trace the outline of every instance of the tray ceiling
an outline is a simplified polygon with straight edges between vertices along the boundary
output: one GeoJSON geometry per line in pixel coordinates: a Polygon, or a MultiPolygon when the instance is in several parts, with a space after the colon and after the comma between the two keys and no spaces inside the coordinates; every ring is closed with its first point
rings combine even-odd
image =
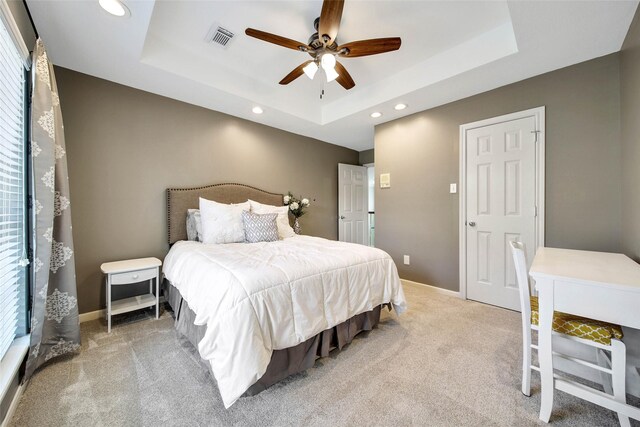
{"type": "Polygon", "coordinates": [[[251,27],[305,42],[313,31],[313,20],[319,15],[322,1],[124,1],[132,14],[126,18],[117,18],[103,11],[96,0],[70,1],[27,0],[29,7],[52,60],[56,65],[317,139],[359,150],[372,148],[374,125],[553,70],[617,51],[621,46],[638,3],[634,1],[538,2],[470,1],[346,1],[339,36],[341,42],[380,37],[401,36],[403,45],[399,51],[373,56],[341,60],[356,82],[356,87],[347,92],[335,82],[324,83],[320,72],[313,81],[303,76],[287,86],[279,86],[279,80],[309,57],[305,54],[266,43],[246,36],[243,29],[251,27]],[[206,36],[215,24],[236,33],[226,48],[206,42],[206,36]],[[409,105],[404,111],[395,111],[393,107],[398,101],[409,105]],[[251,111],[256,104],[263,108],[265,114],[255,115],[251,111]],[[381,111],[384,115],[377,119],[369,117],[372,111],[381,111]]]}

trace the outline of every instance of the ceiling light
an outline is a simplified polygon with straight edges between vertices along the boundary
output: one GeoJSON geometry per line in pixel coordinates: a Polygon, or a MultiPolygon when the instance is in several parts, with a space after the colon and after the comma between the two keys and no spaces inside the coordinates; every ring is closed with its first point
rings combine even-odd
{"type": "Polygon", "coordinates": [[[129,10],[121,1],[117,0],[99,0],[99,3],[102,8],[109,13],[116,16],[121,17],[129,15],[129,10]]]}
{"type": "Polygon", "coordinates": [[[332,68],[328,68],[330,69],[325,69],[325,71],[327,82],[330,82],[335,80],[340,75],[332,68]]]}
{"type": "Polygon", "coordinates": [[[374,112],[369,115],[373,118],[378,118],[382,116],[382,113],[378,112],[374,112]]]}
{"type": "Polygon", "coordinates": [[[400,103],[396,105],[395,105],[394,109],[397,110],[404,110],[407,106],[406,104],[400,103]]]}
{"type": "Polygon", "coordinates": [[[326,71],[330,69],[333,70],[335,66],[336,62],[335,56],[332,54],[327,53],[323,54],[321,58],[321,62],[322,68],[326,71]]]}
{"type": "Polygon", "coordinates": [[[256,106],[252,108],[252,112],[256,114],[261,114],[263,113],[263,109],[261,107],[257,106],[256,106]]]}
{"type": "Polygon", "coordinates": [[[318,66],[315,62],[311,62],[303,68],[304,73],[311,79],[313,80],[313,79],[315,75],[318,70],[318,66]]]}
{"type": "Polygon", "coordinates": [[[328,82],[334,81],[339,75],[335,70],[336,60],[334,55],[329,53],[324,53],[321,58],[321,65],[325,72],[327,81],[328,82]]]}

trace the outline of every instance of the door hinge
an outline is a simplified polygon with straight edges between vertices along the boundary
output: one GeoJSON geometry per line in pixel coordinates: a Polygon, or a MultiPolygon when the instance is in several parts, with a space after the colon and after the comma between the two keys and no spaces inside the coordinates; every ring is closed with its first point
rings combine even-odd
{"type": "Polygon", "coordinates": [[[535,130],[531,131],[531,133],[535,134],[535,143],[538,143],[539,142],[539,138],[538,135],[539,135],[541,131],[539,130],[535,130]]]}
{"type": "Polygon", "coordinates": [[[538,205],[534,206],[534,217],[538,217],[538,206],[536,206],[538,205]]]}

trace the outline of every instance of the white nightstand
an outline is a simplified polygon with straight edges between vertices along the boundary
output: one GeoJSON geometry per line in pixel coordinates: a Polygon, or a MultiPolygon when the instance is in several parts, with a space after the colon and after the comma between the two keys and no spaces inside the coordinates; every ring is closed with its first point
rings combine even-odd
{"type": "Polygon", "coordinates": [[[101,267],[102,272],[107,275],[106,291],[108,332],[110,333],[111,329],[111,316],[153,306],[156,305],[156,320],[159,316],[159,299],[160,271],[161,261],[156,258],[143,258],[115,262],[103,263],[101,267]],[[149,293],[132,297],[111,301],[111,285],[126,285],[145,281],[149,279],[149,293]],[[156,286],[155,295],[153,293],[153,282],[154,278],[156,286]]]}

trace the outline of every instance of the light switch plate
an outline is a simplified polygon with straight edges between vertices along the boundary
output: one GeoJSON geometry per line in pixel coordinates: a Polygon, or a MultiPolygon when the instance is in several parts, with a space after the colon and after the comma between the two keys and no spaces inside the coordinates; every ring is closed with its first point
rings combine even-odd
{"type": "Polygon", "coordinates": [[[450,188],[449,190],[451,194],[453,194],[457,193],[457,185],[456,183],[452,183],[450,184],[450,188]]]}
{"type": "Polygon", "coordinates": [[[390,174],[388,173],[384,173],[386,174],[380,174],[380,188],[390,188],[390,174]]]}
{"type": "Polygon", "coordinates": [[[404,264],[406,265],[410,265],[410,256],[408,255],[404,255],[404,264]]]}

